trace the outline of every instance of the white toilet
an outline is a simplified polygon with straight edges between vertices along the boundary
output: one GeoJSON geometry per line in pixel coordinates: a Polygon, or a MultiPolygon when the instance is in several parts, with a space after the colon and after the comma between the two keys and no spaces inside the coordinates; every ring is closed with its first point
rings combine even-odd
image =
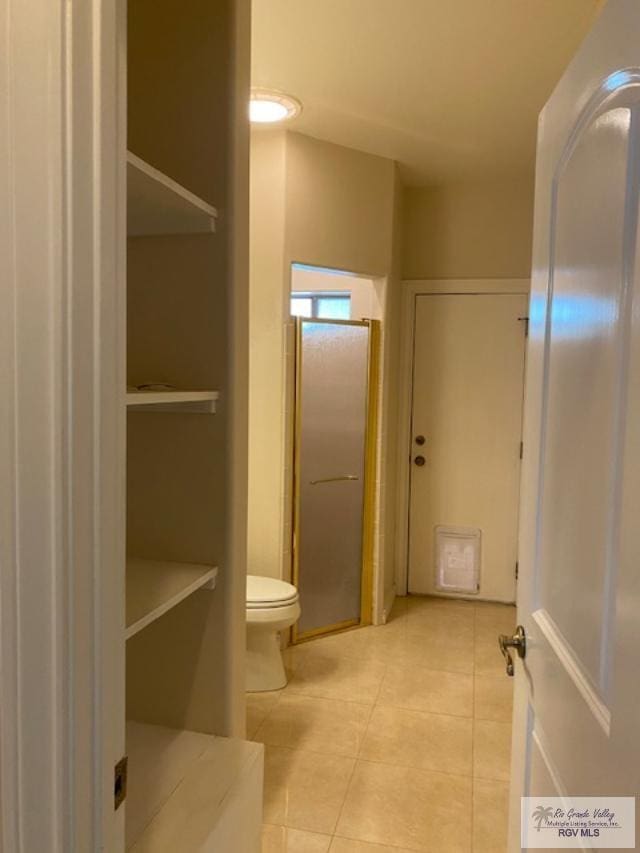
{"type": "Polygon", "coordinates": [[[246,611],[247,629],[247,665],[246,688],[248,692],[260,692],[280,689],[285,686],[287,681],[281,653],[279,632],[285,630],[295,623],[301,614],[297,589],[292,585],[282,580],[248,574],[247,579],[246,611]]]}

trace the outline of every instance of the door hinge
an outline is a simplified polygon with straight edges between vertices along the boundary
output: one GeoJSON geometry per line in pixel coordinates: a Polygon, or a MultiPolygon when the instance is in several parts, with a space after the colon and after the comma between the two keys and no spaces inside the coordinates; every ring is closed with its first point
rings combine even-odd
{"type": "Polygon", "coordinates": [[[126,755],[116,763],[114,770],[114,810],[117,810],[126,798],[127,790],[128,760],[126,755]]]}
{"type": "Polygon", "coordinates": [[[523,457],[523,452],[524,448],[523,441],[521,441],[519,447],[519,457],[522,461],[523,457]]]}
{"type": "Polygon", "coordinates": [[[517,581],[519,574],[519,563],[520,562],[516,561],[515,566],[515,578],[517,581]]]}
{"type": "Polygon", "coordinates": [[[518,317],[518,321],[524,323],[524,329],[525,337],[529,337],[529,317],[527,316],[521,316],[523,317],[518,317]]]}

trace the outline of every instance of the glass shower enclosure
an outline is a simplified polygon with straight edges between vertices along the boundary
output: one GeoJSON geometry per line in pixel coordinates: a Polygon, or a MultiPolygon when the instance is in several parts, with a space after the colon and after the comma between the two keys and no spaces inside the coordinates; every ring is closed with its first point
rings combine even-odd
{"type": "Polygon", "coordinates": [[[294,641],[370,622],[375,499],[376,425],[379,325],[377,321],[322,320],[297,318],[294,487],[294,581],[299,591],[302,613],[294,632],[294,641]]]}

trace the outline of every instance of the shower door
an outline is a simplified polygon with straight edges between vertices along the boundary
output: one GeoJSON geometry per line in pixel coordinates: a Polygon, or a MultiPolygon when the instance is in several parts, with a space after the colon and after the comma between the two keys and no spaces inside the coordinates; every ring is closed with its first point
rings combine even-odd
{"type": "Polygon", "coordinates": [[[294,640],[370,621],[371,559],[373,501],[370,495],[375,482],[375,420],[378,328],[375,321],[337,321],[297,319],[294,556],[294,580],[299,590],[302,614],[294,632],[294,640]]]}

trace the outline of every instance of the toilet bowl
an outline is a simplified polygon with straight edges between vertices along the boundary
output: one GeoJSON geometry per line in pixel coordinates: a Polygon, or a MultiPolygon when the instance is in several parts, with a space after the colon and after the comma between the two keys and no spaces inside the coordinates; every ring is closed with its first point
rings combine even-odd
{"type": "Polygon", "coordinates": [[[246,689],[250,692],[260,692],[280,689],[285,686],[287,681],[281,653],[279,632],[285,630],[295,623],[301,614],[298,593],[294,586],[284,581],[267,577],[247,575],[246,612],[247,634],[246,689]]]}

